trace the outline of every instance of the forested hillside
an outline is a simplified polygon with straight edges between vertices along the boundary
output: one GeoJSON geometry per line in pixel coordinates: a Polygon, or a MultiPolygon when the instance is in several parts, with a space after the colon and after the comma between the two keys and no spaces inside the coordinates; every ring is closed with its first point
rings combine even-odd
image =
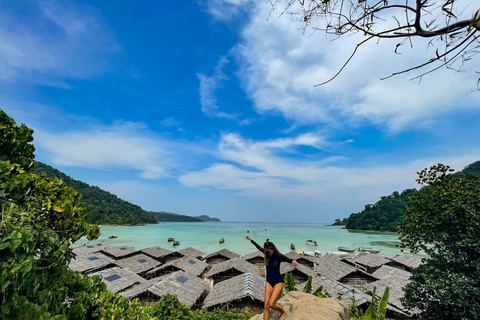
{"type": "Polygon", "coordinates": [[[43,163],[35,161],[35,173],[49,177],[56,177],[64,181],[66,185],[73,188],[82,194],[82,200],[81,204],[87,211],[87,221],[91,223],[104,224],[135,225],[145,223],[156,223],[157,221],[151,214],[144,210],[139,206],[119,198],[115,195],[96,187],[70,177],[56,169],[43,163]]]}
{"type": "MultiPolygon", "coordinates": [[[[388,196],[382,196],[380,200],[374,204],[367,204],[364,210],[360,212],[351,214],[348,218],[341,220],[337,218],[335,225],[342,225],[341,222],[346,222],[345,228],[349,229],[386,231],[397,231],[399,225],[402,217],[407,207],[411,202],[408,198],[415,195],[424,190],[408,189],[400,193],[396,191],[388,196]]],[[[453,177],[459,177],[467,175],[480,175],[480,160],[468,165],[461,171],[455,173],[453,177]]]]}
{"type": "Polygon", "coordinates": [[[148,212],[151,214],[155,217],[157,221],[164,222],[203,222],[203,220],[199,219],[198,218],[184,215],[177,214],[163,211],[159,212],[148,212]]]}

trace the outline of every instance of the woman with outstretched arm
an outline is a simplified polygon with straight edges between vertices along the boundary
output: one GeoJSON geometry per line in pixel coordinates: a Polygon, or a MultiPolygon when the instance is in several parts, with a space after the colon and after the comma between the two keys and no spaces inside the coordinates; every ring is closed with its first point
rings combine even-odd
{"type": "Polygon", "coordinates": [[[281,254],[274,244],[267,239],[264,244],[263,248],[259,245],[249,236],[245,237],[260,251],[265,254],[266,278],[265,294],[264,315],[264,320],[269,320],[270,307],[271,308],[281,313],[279,320],[284,320],[286,316],[286,311],[278,305],[276,303],[284,287],[284,280],[280,272],[280,263],[285,262],[291,263],[294,268],[298,265],[297,261],[289,258],[281,254]]]}

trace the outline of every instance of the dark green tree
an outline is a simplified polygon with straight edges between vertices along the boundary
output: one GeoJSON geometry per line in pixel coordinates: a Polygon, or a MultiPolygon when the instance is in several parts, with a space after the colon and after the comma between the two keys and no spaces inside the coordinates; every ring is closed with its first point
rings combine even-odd
{"type": "Polygon", "coordinates": [[[405,304],[410,307],[417,308],[421,311],[421,319],[429,320],[438,319],[479,319],[480,315],[480,176],[467,174],[460,176],[453,175],[452,170],[447,166],[440,164],[420,171],[417,183],[427,186],[421,192],[411,198],[412,202],[405,213],[400,230],[400,237],[403,248],[409,248],[414,254],[423,251],[430,256],[425,259],[425,264],[414,270],[411,283],[405,288],[405,304]]]}

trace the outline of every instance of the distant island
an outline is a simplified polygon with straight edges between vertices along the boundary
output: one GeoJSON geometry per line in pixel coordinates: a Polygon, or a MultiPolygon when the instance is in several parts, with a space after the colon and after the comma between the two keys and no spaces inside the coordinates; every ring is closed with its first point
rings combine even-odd
{"type": "Polygon", "coordinates": [[[139,206],[119,198],[115,195],[96,186],[92,186],[84,182],[72,178],[60,171],[46,164],[35,161],[34,168],[34,172],[39,175],[50,177],[55,177],[61,179],[66,185],[75,189],[82,194],[82,200],[81,205],[87,210],[87,221],[91,223],[114,225],[134,225],[147,224],[161,222],[190,222],[219,221],[219,219],[210,217],[206,215],[195,217],[163,211],[159,212],[149,212],[143,209],[139,206]]]}
{"type": "MultiPolygon", "coordinates": [[[[381,197],[379,201],[374,204],[367,204],[361,212],[350,214],[349,218],[340,219],[336,219],[332,226],[345,226],[346,229],[361,230],[384,231],[397,232],[401,222],[402,217],[411,201],[410,198],[423,191],[427,186],[419,190],[415,189],[406,189],[400,193],[395,191],[390,195],[381,197]]],[[[461,177],[467,175],[480,175],[480,160],[468,165],[461,171],[455,173],[453,177],[461,177]]]]}

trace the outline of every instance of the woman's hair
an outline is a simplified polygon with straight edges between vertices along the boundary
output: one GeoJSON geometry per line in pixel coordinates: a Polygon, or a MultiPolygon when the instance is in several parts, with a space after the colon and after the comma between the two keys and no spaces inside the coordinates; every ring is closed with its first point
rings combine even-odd
{"type": "MultiPolygon", "coordinates": [[[[274,254],[280,254],[280,252],[275,245],[275,244],[268,239],[266,239],[266,241],[263,246],[264,249],[269,248],[273,248],[274,252],[274,254]]],[[[269,263],[270,259],[265,253],[264,256],[264,263],[266,267],[269,263]]]]}

